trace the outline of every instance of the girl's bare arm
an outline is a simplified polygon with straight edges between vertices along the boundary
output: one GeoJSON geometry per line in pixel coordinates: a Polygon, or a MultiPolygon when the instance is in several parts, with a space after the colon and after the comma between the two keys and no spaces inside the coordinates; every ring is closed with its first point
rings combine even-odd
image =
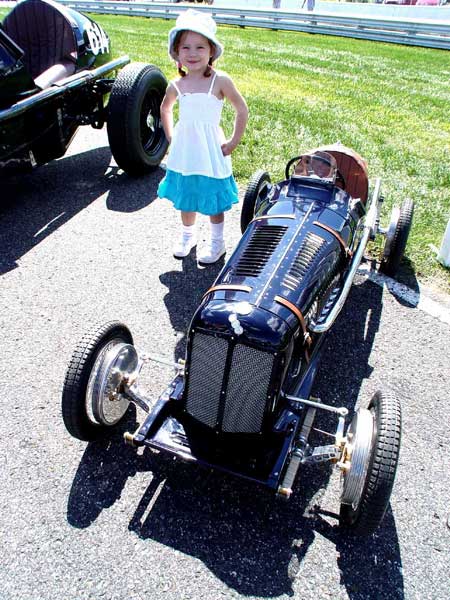
{"type": "Polygon", "coordinates": [[[161,120],[166,137],[170,144],[172,138],[173,128],[173,107],[176,101],[177,95],[176,91],[170,83],[169,85],[160,107],[161,120]]]}
{"type": "Polygon", "coordinates": [[[231,138],[222,145],[222,151],[225,156],[232,153],[239,143],[244,133],[248,119],[248,108],[244,99],[231,79],[226,75],[220,75],[221,91],[224,97],[228,99],[232,105],[235,111],[235,116],[234,129],[231,138]]]}

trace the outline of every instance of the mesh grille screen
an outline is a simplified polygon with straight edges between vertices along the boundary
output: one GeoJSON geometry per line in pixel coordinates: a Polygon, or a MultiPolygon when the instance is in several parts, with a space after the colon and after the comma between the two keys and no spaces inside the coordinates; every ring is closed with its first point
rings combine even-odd
{"type": "Polygon", "coordinates": [[[239,345],[234,348],[228,385],[225,408],[222,425],[222,430],[226,432],[245,433],[255,433],[260,431],[267,400],[267,396],[273,361],[273,355],[245,346],[239,345]]]}
{"type": "Polygon", "coordinates": [[[196,333],[193,340],[186,408],[191,415],[207,426],[212,427],[216,425],[219,407],[219,403],[228,345],[227,341],[221,338],[196,333]]]}

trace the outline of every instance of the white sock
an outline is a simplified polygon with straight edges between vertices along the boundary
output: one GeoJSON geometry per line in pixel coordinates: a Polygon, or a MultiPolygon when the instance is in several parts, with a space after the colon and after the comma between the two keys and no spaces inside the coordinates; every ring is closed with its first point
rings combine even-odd
{"type": "Polygon", "coordinates": [[[211,239],[214,241],[223,241],[224,224],[224,220],[220,223],[214,223],[210,222],[211,232],[211,239]]]}
{"type": "Polygon", "coordinates": [[[195,224],[190,226],[182,225],[183,237],[183,239],[188,239],[196,235],[196,226],[195,224]]]}

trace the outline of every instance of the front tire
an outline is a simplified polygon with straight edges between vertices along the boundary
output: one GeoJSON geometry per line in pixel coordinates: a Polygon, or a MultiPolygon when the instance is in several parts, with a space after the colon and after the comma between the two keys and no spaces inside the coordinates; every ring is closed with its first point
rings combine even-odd
{"type": "Polygon", "coordinates": [[[368,409],[359,409],[358,414],[367,425],[368,419],[372,419],[371,439],[358,439],[358,431],[353,431],[353,446],[349,470],[344,472],[344,480],[343,491],[341,500],[345,500],[340,506],[340,524],[355,535],[366,536],[372,534],[380,524],[388,507],[397,467],[400,448],[401,430],[401,410],[399,400],[393,395],[378,391],[371,400],[368,409]],[[358,453],[360,458],[365,456],[367,460],[358,461],[358,453]],[[363,453],[366,443],[368,449],[367,454],[363,453]]]}
{"type": "Polygon", "coordinates": [[[270,176],[268,173],[262,170],[258,170],[250,179],[243,201],[241,212],[241,233],[244,233],[252,219],[253,219],[258,206],[264,195],[268,191],[268,187],[271,181],[270,176]]]}
{"type": "Polygon", "coordinates": [[[386,238],[386,241],[380,266],[380,271],[391,277],[395,276],[398,270],[403,257],[412,223],[414,210],[414,205],[412,201],[408,199],[402,203],[400,208],[393,209],[392,214],[391,221],[386,238]]]}
{"type": "Polygon", "coordinates": [[[119,399],[114,407],[115,413],[113,418],[105,419],[100,406],[92,407],[93,386],[97,382],[92,380],[92,375],[97,376],[103,365],[103,360],[106,351],[116,348],[119,349],[127,345],[133,344],[132,336],[128,328],[116,320],[96,328],[81,339],[72,356],[66,374],[62,394],[62,412],[63,420],[67,430],[73,437],[85,441],[91,441],[99,438],[113,425],[117,423],[124,415],[128,407],[128,402],[124,399],[119,399]]]}
{"type": "Polygon", "coordinates": [[[111,91],[108,108],[107,133],[112,154],[119,167],[123,169],[129,176],[138,176],[146,173],[157,167],[163,159],[168,147],[160,116],[160,106],[167,87],[167,81],[164,75],[156,66],[139,63],[131,63],[121,70],[116,79],[111,91]]]}

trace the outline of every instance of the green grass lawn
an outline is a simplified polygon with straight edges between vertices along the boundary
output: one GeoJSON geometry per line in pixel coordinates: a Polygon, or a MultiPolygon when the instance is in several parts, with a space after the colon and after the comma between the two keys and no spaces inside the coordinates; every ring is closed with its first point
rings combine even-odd
{"type": "MultiPolygon", "coordinates": [[[[283,178],[285,164],[289,158],[315,146],[338,141],[355,149],[367,160],[371,177],[381,176],[385,199],[384,224],[388,222],[391,206],[408,197],[414,200],[416,209],[406,254],[418,279],[450,292],[450,273],[437,263],[429,244],[440,246],[450,210],[450,53],[446,51],[308,34],[219,26],[219,39],[225,44],[225,53],[217,66],[230,74],[245,97],[250,108],[250,118],[244,139],[233,155],[234,172],[239,185],[244,186],[252,173],[259,168],[267,169],[274,180],[283,178]]],[[[178,75],[167,54],[167,33],[174,22],[156,19],[95,15],[95,19],[103,26],[111,38],[115,55],[128,54],[133,61],[150,62],[160,67],[169,79],[178,75]]],[[[228,106],[224,111],[224,129],[228,134],[232,129],[233,112],[228,106]]]]}

